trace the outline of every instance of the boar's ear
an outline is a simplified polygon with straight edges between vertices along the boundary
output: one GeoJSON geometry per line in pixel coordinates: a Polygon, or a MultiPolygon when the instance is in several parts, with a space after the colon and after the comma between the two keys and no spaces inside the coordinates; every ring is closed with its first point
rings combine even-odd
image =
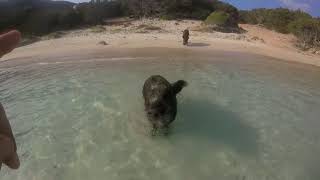
{"type": "Polygon", "coordinates": [[[175,95],[181,92],[182,89],[188,85],[188,84],[187,82],[183,80],[180,80],[172,84],[172,90],[175,95]]]}

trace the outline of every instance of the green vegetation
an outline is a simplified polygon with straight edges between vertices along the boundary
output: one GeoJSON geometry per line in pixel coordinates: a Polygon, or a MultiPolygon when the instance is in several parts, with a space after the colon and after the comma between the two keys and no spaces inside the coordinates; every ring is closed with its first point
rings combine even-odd
{"type": "Polygon", "coordinates": [[[241,33],[244,31],[240,28],[239,27],[237,21],[234,21],[233,16],[228,13],[227,12],[218,10],[219,11],[215,11],[209,15],[205,21],[204,20],[205,24],[200,30],[203,31],[208,31],[206,32],[216,31],[228,33],[241,33]]]}
{"type": "Polygon", "coordinates": [[[239,11],[233,6],[227,3],[219,2],[221,1],[216,1],[213,5],[215,11],[221,11],[226,13],[229,14],[228,23],[227,21],[228,26],[233,27],[233,28],[238,27],[238,25],[240,17],[239,11]]]}
{"type": "Polygon", "coordinates": [[[276,31],[282,33],[291,33],[295,35],[299,39],[298,46],[305,50],[312,48],[320,48],[320,23],[319,19],[313,18],[308,14],[299,10],[295,11],[290,10],[282,8],[277,9],[257,9],[250,11],[240,11],[240,22],[250,24],[257,24],[265,26],[265,27],[276,31]]]}
{"type": "Polygon", "coordinates": [[[60,1],[40,0],[27,1],[21,0],[10,0],[8,3],[0,2],[0,31],[10,28],[17,28],[26,35],[42,35],[61,30],[70,29],[85,25],[93,25],[102,24],[105,18],[116,17],[121,15],[121,6],[119,2],[109,2],[109,1],[98,3],[82,3],[77,5],[72,3],[60,1]]]}
{"type": "Polygon", "coordinates": [[[282,8],[279,8],[275,9],[255,9],[251,11],[240,11],[240,22],[244,23],[253,24],[260,24],[270,29],[272,29],[282,33],[289,33],[288,25],[293,21],[294,21],[301,18],[312,18],[310,15],[301,11],[294,11],[287,9],[282,8]]]}
{"type": "Polygon", "coordinates": [[[227,25],[229,24],[227,24],[230,17],[231,16],[227,13],[221,11],[218,11],[211,13],[204,22],[208,25],[228,26],[227,25]]]}
{"type": "Polygon", "coordinates": [[[125,15],[131,15],[135,17],[159,17],[162,19],[174,19],[185,18],[192,19],[205,20],[212,12],[217,10],[224,11],[228,13],[238,21],[239,14],[237,9],[231,5],[217,0],[120,0],[122,9],[125,15]]]}
{"type": "Polygon", "coordinates": [[[316,19],[310,18],[300,18],[290,23],[288,26],[289,31],[296,35],[299,40],[299,44],[298,44],[300,48],[306,50],[312,48],[320,48],[320,21],[316,19]]]}
{"type": "Polygon", "coordinates": [[[217,11],[226,12],[229,16],[227,25],[228,24],[236,27],[239,19],[239,13],[237,9],[229,4],[221,2],[217,0],[115,0],[113,1],[95,0],[89,3],[83,3],[77,4],[61,1],[39,0],[26,1],[22,0],[11,0],[7,2],[0,2],[0,31],[9,28],[17,28],[25,34],[34,35],[42,35],[61,30],[74,28],[85,25],[96,25],[103,24],[105,19],[120,16],[143,17],[159,17],[163,19],[177,19],[181,18],[205,20],[212,12],[217,11]]]}

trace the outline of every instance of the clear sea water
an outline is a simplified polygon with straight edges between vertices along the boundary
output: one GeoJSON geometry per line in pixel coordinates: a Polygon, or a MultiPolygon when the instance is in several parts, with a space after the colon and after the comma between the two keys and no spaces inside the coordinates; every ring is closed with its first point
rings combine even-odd
{"type": "Polygon", "coordinates": [[[109,59],[105,58],[84,59],[51,60],[47,62],[41,60],[24,63],[0,63],[0,100],[5,106],[16,137],[22,167],[15,172],[4,167],[0,175],[1,180],[159,180],[273,180],[320,180],[320,146],[320,68],[311,66],[274,60],[265,57],[233,54],[225,57],[205,56],[201,57],[177,56],[109,59]],[[142,88],[145,79],[154,74],[160,74],[172,82],[181,79],[188,81],[189,85],[178,97],[178,115],[176,121],[172,124],[169,136],[150,137],[150,128],[143,111],[142,88]]]}

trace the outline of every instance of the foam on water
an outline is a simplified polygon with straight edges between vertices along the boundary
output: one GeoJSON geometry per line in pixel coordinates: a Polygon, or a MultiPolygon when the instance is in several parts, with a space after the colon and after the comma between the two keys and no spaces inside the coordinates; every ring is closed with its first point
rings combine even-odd
{"type": "Polygon", "coordinates": [[[17,138],[18,150],[21,157],[21,168],[16,172],[4,168],[0,175],[2,180],[70,180],[107,179],[111,180],[136,179],[142,180],[173,179],[177,180],[192,179],[247,180],[318,180],[320,175],[316,169],[320,160],[317,156],[320,152],[319,110],[320,104],[320,70],[314,67],[278,62],[217,60],[212,62],[205,58],[196,61],[180,57],[168,59],[146,58],[142,60],[123,59],[119,61],[68,61],[68,63],[48,63],[44,62],[7,68],[0,73],[0,100],[6,108],[17,138]],[[182,78],[190,84],[179,96],[179,113],[168,137],[150,137],[150,128],[143,111],[142,88],[145,79],[154,74],[161,74],[172,82],[182,78]]]}

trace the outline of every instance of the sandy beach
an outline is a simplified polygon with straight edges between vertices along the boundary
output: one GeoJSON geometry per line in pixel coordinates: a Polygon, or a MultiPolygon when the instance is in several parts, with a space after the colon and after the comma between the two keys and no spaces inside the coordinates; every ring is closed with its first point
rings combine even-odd
{"type": "MultiPolygon", "coordinates": [[[[133,53],[135,49],[154,48],[169,48],[178,49],[182,52],[189,52],[209,53],[215,51],[221,51],[225,53],[237,52],[260,55],[275,58],[280,60],[291,61],[320,66],[320,56],[315,54],[300,51],[294,46],[295,38],[293,35],[286,35],[271,31],[261,27],[252,25],[239,25],[248,32],[241,34],[213,32],[212,33],[199,31],[202,22],[192,20],[170,21],[145,19],[139,20],[121,20],[110,21],[109,25],[84,28],[83,29],[54,33],[41,38],[38,42],[18,48],[0,60],[4,61],[16,59],[49,57],[59,57],[75,55],[94,54],[99,52],[110,53],[117,51],[121,54],[126,50],[131,49],[133,53]],[[189,46],[182,46],[182,31],[187,28],[190,29],[190,41],[189,46]],[[108,45],[100,45],[99,41],[105,41],[108,45]]],[[[157,54],[155,49],[153,53],[157,54]]]]}

